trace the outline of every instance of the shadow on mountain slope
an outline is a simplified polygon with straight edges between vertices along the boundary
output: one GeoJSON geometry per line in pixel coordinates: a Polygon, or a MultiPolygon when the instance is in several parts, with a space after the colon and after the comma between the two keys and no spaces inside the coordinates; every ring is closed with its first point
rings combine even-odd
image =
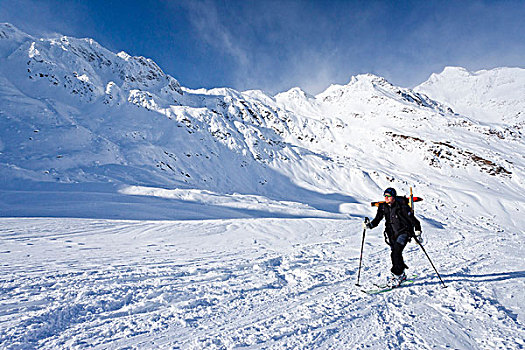
{"type": "Polygon", "coordinates": [[[282,204],[269,207],[263,202],[253,204],[253,200],[233,206],[179,199],[165,198],[154,196],[119,194],[119,185],[90,183],[76,184],[50,183],[19,183],[15,186],[12,185],[0,190],[0,217],[62,217],[137,220],[197,220],[247,218],[340,218],[344,217],[339,211],[340,204],[356,202],[354,198],[338,194],[323,194],[296,187],[290,190],[290,196],[283,194],[276,198],[261,197],[270,199],[272,203],[282,204]]]}

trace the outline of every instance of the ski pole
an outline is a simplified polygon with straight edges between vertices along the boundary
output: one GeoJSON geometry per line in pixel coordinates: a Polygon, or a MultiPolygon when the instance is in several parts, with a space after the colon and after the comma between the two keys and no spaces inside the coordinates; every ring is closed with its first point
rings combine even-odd
{"type": "MultiPolygon", "coordinates": [[[[415,239],[415,240],[419,246],[420,246],[423,251],[434,269],[440,280],[443,285],[443,289],[447,287],[444,283],[439,273],[435,267],[429,256],[423,246],[418,240],[419,239],[415,239]]],[[[415,216],[414,204],[412,187],[410,187],[410,205],[413,215],[415,216]]]]}
{"type": "Polygon", "coordinates": [[[443,288],[445,288],[447,287],[443,281],[440,275],[430,258],[423,246],[416,238],[415,240],[421,248],[425,254],[431,264],[438,276],[440,280],[443,285],[443,288]]]}
{"type": "MultiPolygon", "coordinates": [[[[359,283],[360,279],[361,266],[362,260],[363,252],[365,237],[366,228],[364,228],[362,238],[361,250],[360,257],[358,273],[358,277],[356,285],[359,286],[361,285],[359,283]]],[[[365,219],[365,224],[367,224],[369,223],[369,219],[367,216],[365,219]]]]}

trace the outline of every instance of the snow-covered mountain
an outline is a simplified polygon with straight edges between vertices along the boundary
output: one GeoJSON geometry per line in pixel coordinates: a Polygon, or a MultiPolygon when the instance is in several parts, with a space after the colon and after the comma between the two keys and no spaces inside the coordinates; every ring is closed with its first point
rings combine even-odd
{"type": "Polygon", "coordinates": [[[525,74],[525,69],[519,68],[500,68],[472,72],[460,67],[446,67],[441,74],[432,74],[428,80],[415,88],[414,90],[427,95],[434,99],[438,100],[452,106],[456,112],[469,116],[481,122],[514,124],[523,126],[525,122],[525,74]]]}
{"type": "MultiPolygon", "coordinates": [[[[390,184],[406,191],[409,185],[424,187],[425,191],[442,192],[434,197],[453,200],[466,191],[482,192],[494,184],[507,195],[500,199],[504,208],[511,206],[523,182],[523,149],[521,125],[499,123],[494,125],[478,122],[470,115],[457,114],[455,100],[444,105],[419,92],[394,86],[383,78],[368,74],[352,77],[348,84],[332,86],[318,96],[311,96],[296,88],[273,97],[259,91],[239,92],[228,88],[193,90],[181,87],[177,80],[167,75],[150,59],[112,53],[91,39],[79,39],[62,36],[38,39],[24,33],[9,24],[0,26],[1,85],[0,89],[2,133],[0,137],[0,161],[5,186],[17,188],[36,183],[52,184],[113,183],[118,187],[137,186],[210,191],[214,193],[262,195],[275,200],[298,201],[310,197],[310,204],[319,209],[325,209],[318,194],[337,193],[349,196],[345,202],[365,202],[390,184]],[[445,180],[451,177],[458,179],[444,188],[445,180]]],[[[441,81],[434,75],[430,81],[441,81]]]]}
{"type": "MultiPolygon", "coordinates": [[[[119,348],[365,348],[497,348],[523,346],[523,232],[525,148],[523,141],[524,69],[504,68],[473,73],[451,67],[413,90],[394,86],[383,78],[369,74],[350,77],[347,85],[333,85],[315,97],[297,87],[274,96],[255,90],[241,92],[228,88],[190,90],[168,75],[150,59],[111,52],[93,40],[60,36],[36,38],[8,24],[0,24],[0,239],[0,254],[7,259],[0,272],[7,277],[0,287],[0,346],[8,348],[119,348]],[[402,289],[382,299],[366,300],[354,287],[362,219],[375,213],[368,202],[380,198],[384,188],[392,186],[405,195],[411,186],[425,200],[416,209],[428,241],[428,250],[447,273],[448,295],[436,291],[435,274],[415,245],[407,249],[412,267],[419,275],[418,293],[402,289]],[[146,221],[142,219],[181,219],[177,221],[146,221]]],[[[378,231],[368,239],[363,276],[378,277],[386,270],[387,250],[378,231]]]]}

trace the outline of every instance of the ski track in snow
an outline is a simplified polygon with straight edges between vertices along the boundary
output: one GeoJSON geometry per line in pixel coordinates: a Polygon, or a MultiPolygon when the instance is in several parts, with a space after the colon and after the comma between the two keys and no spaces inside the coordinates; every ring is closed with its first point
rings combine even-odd
{"type": "MultiPolygon", "coordinates": [[[[430,228],[424,233],[429,243],[425,246],[449,288],[444,289],[422,252],[413,242],[405,250],[410,272],[419,274],[414,284],[381,295],[367,296],[356,285],[361,232],[360,220],[308,219],[242,219],[199,221],[121,221],[82,219],[21,219],[1,218],[0,223],[0,249],[2,277],[0,289],[0,347],[8,349],[57,348],[133,349],[156,348],[205,349],[256,348],[333,349],[519,349],[525,347],[524,312],[525,265],[522,258],[523,243],[518,234],[501,235],[484,223],[457,222],[453,227],[457,234],[445,234],[448,230],[430,228]]],[[[361,280],[364,288],[387,275],[389,252],[382,239],[380,229],[367,232],[361,280]]]]}

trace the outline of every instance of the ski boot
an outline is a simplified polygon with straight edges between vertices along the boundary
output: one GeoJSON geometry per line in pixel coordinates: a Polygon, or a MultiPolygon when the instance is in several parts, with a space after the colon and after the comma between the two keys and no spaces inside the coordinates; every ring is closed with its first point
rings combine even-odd
{"type": "Polygon", "coordinates": [[[392,273],[392,276],[388,278],[387,282],[387,286],[394,288],[399,287],[403,282],[407,280],[407,277],[405,273],[404,272],[400,275],[396,275],[392,273]]]}

